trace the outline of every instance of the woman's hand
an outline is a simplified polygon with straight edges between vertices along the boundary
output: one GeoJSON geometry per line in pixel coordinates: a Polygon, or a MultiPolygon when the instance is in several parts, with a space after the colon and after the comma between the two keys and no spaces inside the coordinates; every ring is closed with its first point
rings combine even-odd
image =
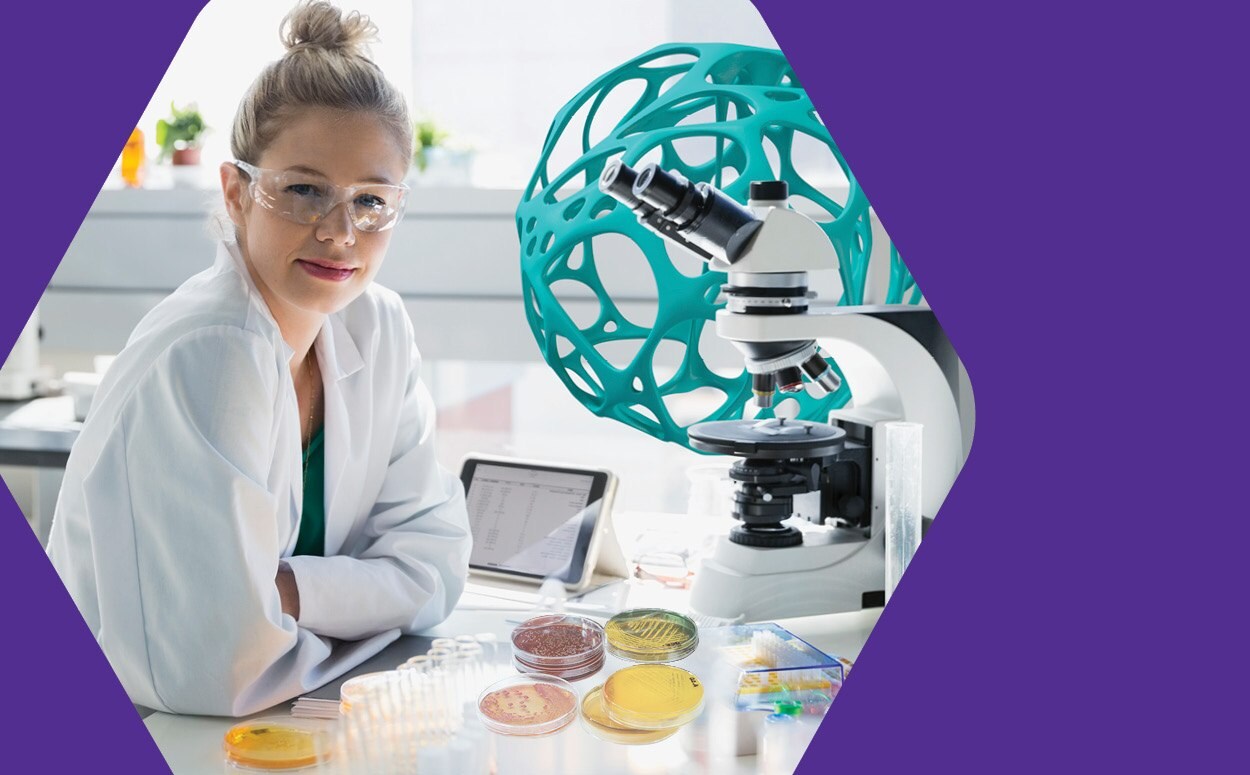
{"type": "Polygon", "coordinates": [[[282,612],[291,616],[297,621],[299,620],[300,606],[299,592],[294,573],[289,568],[280,567],[275,578],[275,582],[279,592],[282,612]]]}

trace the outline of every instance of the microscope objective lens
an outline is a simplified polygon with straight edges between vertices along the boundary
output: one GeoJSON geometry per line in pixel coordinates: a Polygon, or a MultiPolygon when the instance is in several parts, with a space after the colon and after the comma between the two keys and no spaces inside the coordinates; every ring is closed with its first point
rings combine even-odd
{"type": "Polygon", "coordinates": [[[803,379],[802,374],[797,367],[789,367],[778,371],[776,377],[780,392],[789,393],[795,393],[803,391],[803,379]]]}

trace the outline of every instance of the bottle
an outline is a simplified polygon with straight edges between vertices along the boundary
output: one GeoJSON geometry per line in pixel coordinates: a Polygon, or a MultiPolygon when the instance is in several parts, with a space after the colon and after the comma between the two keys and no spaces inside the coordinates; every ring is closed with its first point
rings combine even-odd
{"type": "Polygon", "coordinates": [[[144,170],[144,136],[141,129],[135,128],[132,132],[123,149],[121,165],[121,175],[127,187],[136,188],[142,186],[144,170]]]}
{"type": "Polygon", "coordinates": [[[760,732],[758,748],[758,772],[762,775],[787,775],[796,769],[806,748],[798,746],[800,734],[799,723],[797,717],[781,712],[768,715],[760,732]]]}

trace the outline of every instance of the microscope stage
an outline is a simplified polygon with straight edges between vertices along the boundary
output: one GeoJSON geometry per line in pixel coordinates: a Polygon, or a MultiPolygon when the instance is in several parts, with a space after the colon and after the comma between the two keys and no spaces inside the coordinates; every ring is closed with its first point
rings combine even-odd
{"type": "Polygon", "coordinates": [[[701,423],[688,429],[692,446],[699,450],[742,457],[773,459],[811,458],[831,456],[842,452],[847,434],[845,430],[827,424],[796,420],[738,420],[701,423]]]}

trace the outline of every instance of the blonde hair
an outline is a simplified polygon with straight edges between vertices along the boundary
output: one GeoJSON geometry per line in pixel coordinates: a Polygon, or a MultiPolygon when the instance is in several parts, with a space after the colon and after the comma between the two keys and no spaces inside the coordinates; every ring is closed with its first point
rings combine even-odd
{"type": "Polygon", "coordinates": [[[377,36],[377,27],[367,17],[355,11],[346,14],[330,3],[319,0],[300,3],[282,20],[279,34],[288,51],[282,58],[266,66],[241,100],[231,131],[231,148],[234,158],[255,164],[292,115],[305,106],[374,114],[395,135],[406,164],[411,160],[413,149],[413,128],[404,97],[386,78],[379,68],[368,56],[367,42],[377,36]]]}

